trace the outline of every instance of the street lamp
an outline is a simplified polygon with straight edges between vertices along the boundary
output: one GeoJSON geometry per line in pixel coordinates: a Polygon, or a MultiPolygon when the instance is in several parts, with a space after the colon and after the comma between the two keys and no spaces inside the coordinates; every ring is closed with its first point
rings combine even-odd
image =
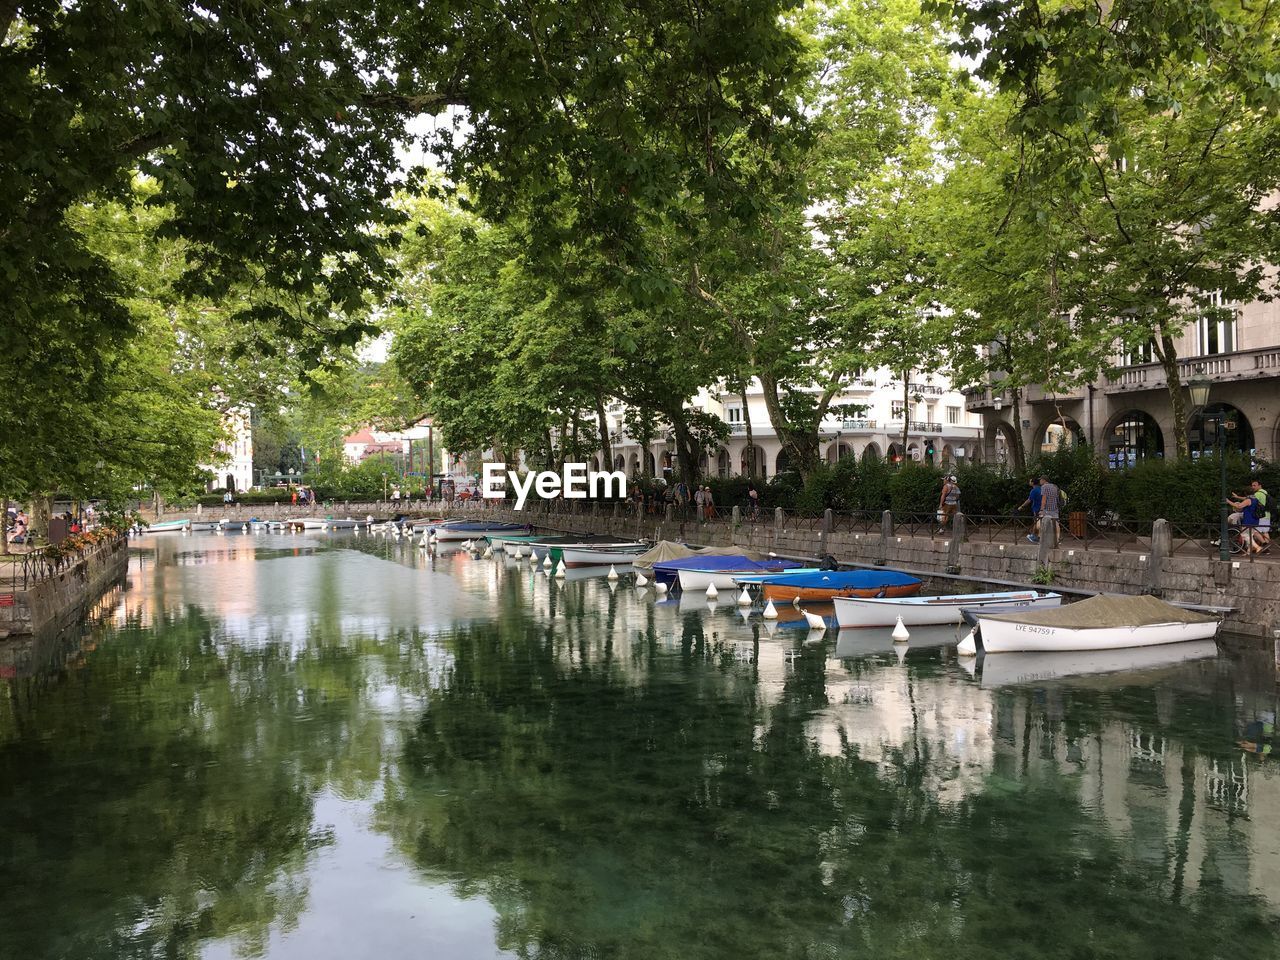
{"type": "MultiPolygon", "coordinates": [[[[1229,561],[1227,485],[1224,419],[1221,413],[1212,418],[1215,428],[1215,446],[1220,469],[1219,528],[1219,556],[1221,561],[1229,561]]],[[[1201,454],[1204,452],[1203,432],[1205,424],[1211,419],[1206,412],[1211,385],[1211,380],[1204,372],[1202,367],[1197,367],[1195,374],[1188,382],[1188,390],[1194,413],[1198,411],[1201,421],[1201,454]]]]}

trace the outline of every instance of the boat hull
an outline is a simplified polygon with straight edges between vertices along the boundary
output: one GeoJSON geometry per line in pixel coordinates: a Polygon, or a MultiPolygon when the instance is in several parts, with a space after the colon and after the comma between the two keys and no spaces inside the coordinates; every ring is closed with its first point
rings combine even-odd
{"type": "Polygon", "coordinates": [[[983,648],[988,655],[1009,652],[1040,652],[1101,651],[1214,639],[1220,625],[1217,621],[1189,623],[1171,622],[1128,627],[1073,628],[1002,621],[978,614],[978,629],[983,648]]]}
{"type": "Polygon", "coordinates": [[[648,549],[645,544],[603,545],[599,548],[577,547],[565,544],[561,550],[561,559],[567,569],[625,564],[629,565],[641,553],[648,549]]]}
{"type": "Polygon", "coordinates": [[[484,538],[490,533],[514,532],[525,528],[513,525],[496,525],[490,526],[474,523],[468,523],[464,525],[439,526],[434,529],[434,536],[438,542],[477,540],[484,538]]]}
{"type": "Polygon", "coordinates": [[[735,578],[746,575],[748,571],[717,570],[715,571],[679,569],[673,579],[678,581],[681,591],[706,591],[713,583],[718,591],[735,589],[735,578]]]}
{"type": "Polygon", "coordinates": [[[980,614],[983,609],[999,612],[1061,605],[1062,597],[1057,594],[1041,594],[1031,591],[960,595],[949,597],[914,598],[907,602],[893,602],[890,598],[880,599],[876,594],[836,598],[836,617],[841,628],[857,628],[895,625],[899,615],[906,626],[952,624],[963,622],[965,609],[980,614]]]}
{"type": "Polygon", "coordinates": [[[1101,676],[1167,669],[1186,662],[1215,656],[1218,651],[1214,639],[1140,647],[1119,648],[1113,651],[1078,651],[1023,653],[1010,652],[983,658],[980,683],[985,688],[1083,678],[1096,680],[1101,676]]]}
{"type": "Polygon", "coordinates": [[[882,596],[889,598],[909,597],[918,594],[921,588],[920,583],[885,586],[861,587],[804,587],[768,582],[763,583],[762,595],[765,601],[782,602],[829,602],[843,598],[872,598],[882,596]]]}
{"type": "Polygon", "coordinates": [[[188,520],[180,521],[163,521],[159,523],[152,524],[146,528],[146,533],[158,533],[185,532],[191,530],[191,522],[188,520]]]}

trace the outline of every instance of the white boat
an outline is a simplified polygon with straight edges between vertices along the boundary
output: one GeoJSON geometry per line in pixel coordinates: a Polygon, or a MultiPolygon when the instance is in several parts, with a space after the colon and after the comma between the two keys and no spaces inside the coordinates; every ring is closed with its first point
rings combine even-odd
{"type": "Polygon", "coordinates": [[[329,518],[298,518],[286,522],[287,526],[295,530],[307,531],[344,530],[354,529],[359,526],[360,522],[350,518],[343,519],[329,518]]]}
{"type": "Polygon", "coordinates": [[[579,544],[565,544],[562,548],[562,559],[566,568],[604,566],[619,564],[631,564],[634,559],[648,549],[648,544],[634,542],[585,545],[579,544]]]}
{"type": "Polygon", "coordinates": [[[906,626],[962,623],[963,610],[991,610],[1004,611],[1060,606],[1063,598],[1060,594],[1024,590],[943,596],[878,598],[834,597],[837,621],[841,628],[858,627],[893,626],[900,616],[906,626]]]}
{"type": "Polygon", "coordinates": [[[181,532],[188,532],[191,528],[191,521],[188,519],[179,520],[159,521],[148,525],[145,532],[150,533],[181,532]]]}
{"type": "Polygon", "coordinates": [[[1189,642],[1110,650],[1025,653],[1005,653],[983,658],[980,683],[985,688],[1083,678],[1098,681],[1099,675],[1125,674],[1169,668],[1188,661],[1210,658],[1217,654],[1217,643],[1212,639],[1189,642]]]}
{"type": "Polygon", "coordinates": [[[986,653],[1065,651],[1096,651],[1213,639],[1220,626],[1219,619],[1179,607],[1150,596],[1099,595],[1057,609],[999,614],[977,613],[977,634],[986,653]]]}
{"type": "Polygon", "coordinates": [[[193,532],[205,532],[225,529],[229,522],[226,518],[216,520],[208,520],[188,521],[193,532]]]}
{"type": "Polygon", "coordinates": [[[506,532],[513,533],[524,532],[528,529],[516,524],[490,523],[470,521],[457,521],[434,525],[433,532],[437,542],[465,541],[482,539],[490,532],[497,533],[506,532]]]}

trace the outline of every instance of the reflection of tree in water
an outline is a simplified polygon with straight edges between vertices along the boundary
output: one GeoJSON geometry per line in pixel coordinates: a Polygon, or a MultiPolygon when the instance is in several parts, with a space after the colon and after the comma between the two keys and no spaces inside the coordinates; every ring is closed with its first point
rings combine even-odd
{"type": "Polygon", "coordinates": [[[500,911],[499,945],[530,957],[960,957],[1190,957],[1275,955],[1276,920],[1259,902],[1229,896],[1207,875],[1196,893],[1177,902],[1160,867],[1135,861],[1080,804],[1073,777],[1046,774],[1029,781],[995,776],[981,795],[947,806],[920,786],[927,779],[912,766],[940,762],[926,750],[903,751],[894,760],[899,772],[886,778],[851,748],[842,756],[823,756],[806,733],[806,722],[822,704],[819,651],[800,650],[778,703],[762,704],[746,664],[726,669],[712,656],[693,656],[708,641],[691,618],[681,624],[682,654],[649,661],[639,677],[602,658],[558,656],[554,633],[518,620],[460,631],[453,642],[456,661],[405,748],[402,766],[379,808],[378,823],[426,873],[451,879],[463,893],[487,895],[500,911]]]}
{"type": "Polygon", "coordinates": [[[398,672],[400,655],[417,666],[414,637],[380,642],[335,637],[320,626],[301,644],[216,644],[211,622],[193,612],[145,630],[134,624],[105,633],[94,656],[33,696],[11,701],[0,721],[0,806],[0,875],[5,875],[3,955],[18,957],[194,957],[203,938],[238,937],[247,953],[256,952],[272,923],[288,929],[306,905],[306,888],[299,879],[313,849],[332,840],[313,825],[313,796],[322,789],[367,794],[378,779],[387,733],[363,698],[381,670],[398,672]]]}

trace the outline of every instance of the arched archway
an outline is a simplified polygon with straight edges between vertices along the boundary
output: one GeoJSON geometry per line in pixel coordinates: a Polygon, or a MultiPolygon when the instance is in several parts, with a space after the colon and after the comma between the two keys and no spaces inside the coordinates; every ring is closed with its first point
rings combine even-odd
{"type": "Polygon", "coordinates": [[[1227,424],[1223,436],[1223,444],[1227,450],[1249,456],[1254,454],[1257,446],[1253,429],[1243,412],[1233,405],[1226,403],[1210,403],[1204,411],[1188,419],[1188,439],[1192,458],[1197,458],[1204,451],[1211,453],[1217,448],[1219,425],[1227,424]]]}
{"type": "Polygon", "coordinates": [[[790,456],[784,447],[777,455],[775,463],[776,468],[775,473],[780,474],[788,471],[792,469],[791,460],[790,456]]]}
{"type": "Polygon", "coordinates": [[[1040,453],[1053,453],[1061,449],[1070,449],[1087,442],[1083,428],[1073,419],[1064,417],[1046,421],[1040,425],[1033,437],[1040,453]]]}
{"type": "Polygon", "coordinates": [[[728,478],[731,474],[731,458],[729,452],[726,448],[721,448],[718,453],[717,458],[717,476],[723,479],[728,478]]]}
{"type": "Polygon", "coordinates": [[[656,463],[655,458],[652,452],[646,452],[647,462],[648,462],[649,476],[656,476],[656,463]]]}
{"type": "Polygon", "coordinates": [[[906,449],[906,458],[911,461],[919,463],[922,459],[921,449],[917,443],[913,442],[909,442],[906,449]]]}
{"type": "Polygon", "coordinates": [[[842,441],[830,443],[827,449],[825,457],[827,462],[833,464],[841,460],[851,457],[853,453],[852,447],[849,443],[842,441]]]}
{"type": "Polygon", "coordinates": [[[699,476],[704,477],[708,476],[710,467],[708,451],[704,449],[700,452],[699,463],[699,476]]]}
{"type": "Polygon", "coordinates": [[[632,453],[628,459],[628,466],[627,473],[631,476],[637,476],[640,471],[639,463],[640,463],[638,454],[632,453]]]}
{"type": "Polygon", "coordinates": [[[597,456],[592,458],[590,468],[592,472],[599,472],[599,457],[597,456]]]}
{"type": "Polygon", "coordinates": [[[867,443],[861,452],[860,456],[861,460],[865,462],[870,460],[879,459],[881,456],[881,452],[877,443],[873,441],[867,443]]]}
{"type": "Polygon", "coordinates": [[[747,476],[753,475],[760,478],[767,478],[767,459],[763,450],[758,446],[748,446],[743,449],[740,460],[740,473],[747,476]],[[754,471],[750,469],[753,458],[755,467],[754,471]]]}
{"type": "Polygon", "coordinates": [[[225,489],[232,492],[236,492],[236,483],[234,475],[228,472],[225,476],[225,489]]]}
{"type": "Polygon", "coordinates": [[[889,462],[894,464],[902,462],[904,455],[903,450],[898,443],[890,443],[887,452],[886,457],[889,462]]]}
{"type": "Polygon", "coordinates": [[[613,469],[616,471],[624,471],[626,466],[626,462],[622,454],[617,454],[614,458],[613,469]]]}
{"type": "Polygon", "coordinates": [[[669,477],[672,472],[674,464],[674,459],[671,451],[663,451],[660,461],[662,468],[662,476],[669,477]]]}
{"type": "Polygon", "coordinates": [[[1018,465],[1018,436],[1014,426],[1002,419],[991,420],[991,428],[988,433],[988,441],[990,445],[989,456],[997,462],[1018,465]]]}
{"type": "Polygon", "coordinates": [[[1150,458],[1160,459],[1164,457],[1164,443],[1161,429],[1152,416],[1141,410],[1133,409],[1121,413],[1113,417],[1105,432],[1107,447],[1107,466],[1112,469],[1123,469],[1134,465],[1140,460],[1150,458]]]}
{"type": "Polygon", "coordinates": [[[946,466],[952,463],[954,459],[954,455],[952,447],[949,443],[944,443],[941,449],[940,462],[941,466],[946,466]]]}

